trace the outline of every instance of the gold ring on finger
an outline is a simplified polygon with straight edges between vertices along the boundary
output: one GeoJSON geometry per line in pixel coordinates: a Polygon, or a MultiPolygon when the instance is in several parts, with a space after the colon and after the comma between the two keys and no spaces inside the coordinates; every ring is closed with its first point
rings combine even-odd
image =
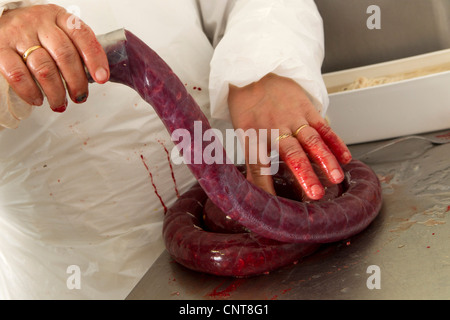
{"type": "Polygon", "coordinates": [[[305,124],[301,126],[295,131],[295,133],[293,135],[295,138],[300,132],[301,131],[306,128],[309,127],[309,124],[305,124]]]}
{"type": "Polygon", "coordinates": [[[34,46],[33,46],[26,50],[24,54],[23,55],[23,59],[25,63],[27,63],[27,59],[31,53],[38,49],[43,48],[42,46],[38,45],[34,46]]]}
{"type": "Polygon", "coordinates": [[[279,136],[278,135],[277,141],[279,141],[290,137],[293,135],[290,133],[286,133],[284,134],[283,134],[279,136]]]}

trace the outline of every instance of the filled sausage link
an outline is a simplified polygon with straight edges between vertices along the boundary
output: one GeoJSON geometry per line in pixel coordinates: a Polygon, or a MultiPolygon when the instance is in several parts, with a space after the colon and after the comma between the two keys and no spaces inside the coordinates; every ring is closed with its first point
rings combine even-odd
{"type": "MultiPolygon", "coordinates": [[[[312,252],[317,248],[317,244],[337,241],[349,238],[365,229],[376,217],[381,207],[382,200],[380,183],[374,172],[365,164],[354,160],[343,168],[346,176],[342,190],[336,198],[318,202],[302,202],[268,194],[245,179],[239,169],[227,160],[225,150],[221,163],[207,164],[206,160],[198,163],[192,161],[187,165],[198,181],[197,185],[181,197],[169,211],[164,221],[164,236],[167,248],[176,261],[194,270],[215,274],[239,276],[258,274],[272,270],[312,252]],[[213,233],[203,230],[203,209],[207,199],[220,209],[224,216],[232,219],[251,232],[232,234],[213,233]]],[[[195,159],[196,155],[202,154],[207,142],[194,141],[194,121],[201,121],[203,133],[211,127],[195,101],[188,93],[183,84],[164,61],[151,49],[129,31],[125,31],[126,40],[117,44],[116,50],[127,53],[127,59],[110,65],[111,75],[110,81],[121,83],[131,87],[139,93],[144,100],[151,104],[170,134],[179,129],[187,130],[192,138],[189,149],[191,153],[182,155],[187,159],[195,159]]],[[[110,47],[109,57],[115,49],[110,47]]]]}

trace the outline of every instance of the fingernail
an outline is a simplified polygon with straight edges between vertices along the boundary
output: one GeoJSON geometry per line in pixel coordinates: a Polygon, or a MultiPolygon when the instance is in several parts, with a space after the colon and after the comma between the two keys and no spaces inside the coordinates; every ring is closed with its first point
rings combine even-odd
{"type": "Polygon", "coordinates": [[[65,102],[66,103],[61,106],[54,109],[52,110],[57,113],[61,113],[65,112],[67,108],[68,102],[67,98],[66,98],[65,102]]]}
{"type": "Polygon", "coordinates": [[[87,93],[84,93],[80,95],[75,99],[77,103],[82,103],[86,101],[87,99],[87,93]]]}
{"type": "Polygon", "coordinates": [[[40,98],[35,100],[34,99],[33,104],[35,106],[41,106],[43,103],[43,99],[40,98]]]}
{"type": "Polygon", "coordinates": [[[311,187],[311,191],[313,198],[317,200],[321,198],[323,196],[324,192],[322,187],[318,185],[315,185],[311,187]]]}
{"type": "Polygon", "coordinates": [[[349,152],[345,152],[343,155],[343,158],[345,162],[350,162],[352,160],[352,156],[349,152]]]}
{"type": "Polygon", "coordinates": [[[96,70],[95,74],[95,77],[98,83],[99,82],[106,82],[108,77],[108,73],[106,69],[102,67],[100,67],[96,70]]]}
{"type": "Polygon", "coordinates": [[[343,179],[343,175],[339,169],[334,169],[331,173],[331,175],[333,178],[335,182],[339,182],[343,179]]]}
{"type": "Polygon", "coordinates": [[[63,106],[58,107],[52,110],[55,112],[58,113],[62,113],[66,111],[67,107],[63,105],[63,106]]]}

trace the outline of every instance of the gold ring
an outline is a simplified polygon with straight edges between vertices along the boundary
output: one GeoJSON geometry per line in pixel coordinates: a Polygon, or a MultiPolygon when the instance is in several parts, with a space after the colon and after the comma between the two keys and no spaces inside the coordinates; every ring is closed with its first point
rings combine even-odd
{"type": "Polygon", "coordinates": [[[310,125],[308,124],[304,124],[306,125],[303,125],[297,129],[293,135],[295,138],[300,132],[300,131],[304,129],[310,125]]]}
{"type": "Polygon", "coordinates": [[[277,141],[279,141],[287,138],[292,136],[292,134],[288,133],[284,133],[286,134],[281,134],[283,135],[278,136],[277,141]]]}
{"type": "Polygon", "coordinates": [[[26,64],[27,60],[27,59],[30,54],[34,51],[43,47],[39,45],[31,47],[28,50],[27,49],[23,55],[23,59],[26,64]]]}

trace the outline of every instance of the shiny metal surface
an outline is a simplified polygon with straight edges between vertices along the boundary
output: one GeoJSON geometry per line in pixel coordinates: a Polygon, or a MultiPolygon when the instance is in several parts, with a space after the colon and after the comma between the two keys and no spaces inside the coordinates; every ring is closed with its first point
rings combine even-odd
{"type": "MultiPolygon", "coordinates": [[[[450,299],[450,144],[428,146],[411,159],[409,152],[403,152],[401,144],[393,152],[406,157],[371,164],[382,183],[384,200],[382,209],[376,220],[362,233],[350,239],[321,247],[319,251],[299,262],[266,275],[242,279],[215,277],[190,271],[172,261],[168,253],[164,252],[131,293],[127,299],[207,299],[393,299],[450,299]],[[371,265],[378,267],[379,273],[373,273],[371,265]],[[379,283],[381,288],[368,288],[375,283],[379,283]],[[372,277],[377,275],[379,282],[373,282],[372,277]]],[[[355,158],[385,142],[359,144],[351,147],[355,158]]],[[[430,134],[450,139],[450,131],[430,134]]],[[[418,148],[424,147],[418,143],[418,148]]]]}
{"type": "Polygon", "coordinates": [[[450,137],[444,134],[440,135],[434,135],[412,135],[390,140],[361,154],[358,154],[358,159],[368,164],[397,161],[416,158],[418,155],[423,153],[434,145],[446,144],[450,143],[450,137]]]}

